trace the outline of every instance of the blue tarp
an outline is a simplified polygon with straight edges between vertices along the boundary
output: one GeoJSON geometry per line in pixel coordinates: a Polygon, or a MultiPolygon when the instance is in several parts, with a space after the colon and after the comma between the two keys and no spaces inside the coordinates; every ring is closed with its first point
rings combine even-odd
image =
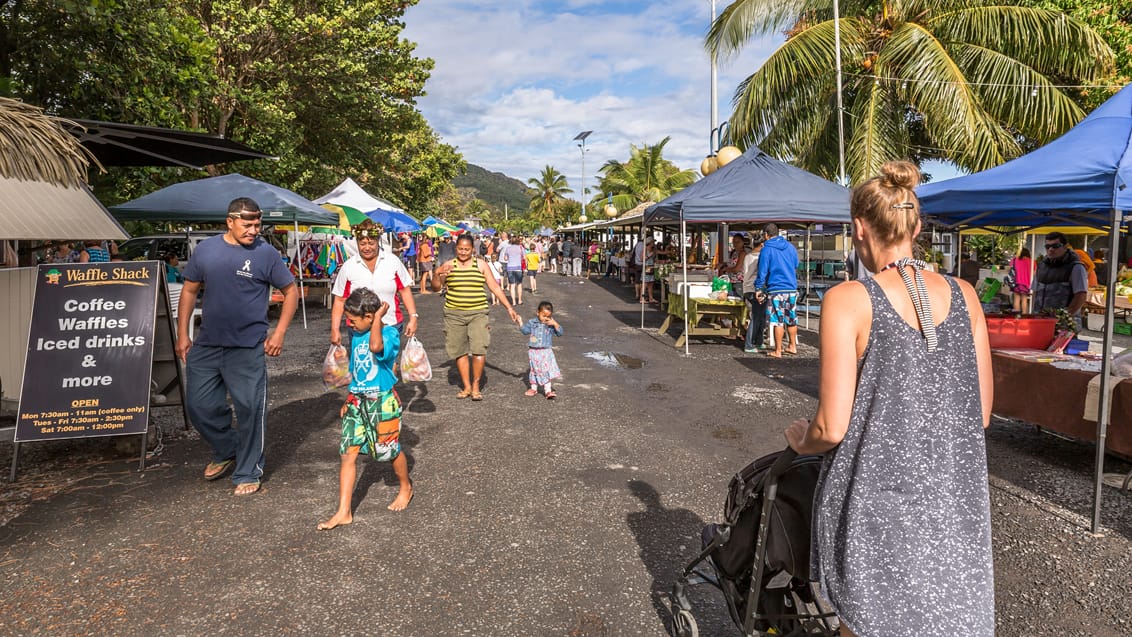
{"type": "Polygon", "coordinates": [[[289,190],[237,174],[231,174],[175,184],[128,202],[108,208],[118,220],[181,221],[188,223],[223,222],[226,217],[229,202],[238,197],[250,197],[261,207],[264,223],[293,223],[338,226],[338,215],[323,208],[289,190]]]}
{"type": "Polygon", "coordinates": [[[689,223],[741,223],[745,222],[814,223],[849,223],[849,190],[803,170],[780,161],[752,146],[742,156],[679,192],[646,209],[643,220],[646,225],[679,222],[682,218],[689,223]]]}
{"type": "Polygon", "coordinates": [[[1132,211],[1132,153],[1128,150],[1132,139],[1132,87],[1131,83],[1100,106],[1076,126],[1059,138],[1019,158],[979,173],[923,185],[917,191],[926,218],[951,226],[1003,226],[1086,225],[1100,228],[1110,226],[1111,210],[1132,211]]]}

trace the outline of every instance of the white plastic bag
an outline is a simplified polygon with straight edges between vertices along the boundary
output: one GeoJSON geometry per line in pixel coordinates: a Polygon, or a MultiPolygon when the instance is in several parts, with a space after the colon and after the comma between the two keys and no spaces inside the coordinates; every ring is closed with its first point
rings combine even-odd
{"type": "Polygon", "coordinates": [[[349,352],[344,346],[332,344],[325,357],[322,369],[322,377],[325,388],[329,390],[348,385],[351,380],[349,365],[349,352]]]}
{"type": "Polygon", "coordinates": [[[416,337],[410,337],[405,345],[400,358],[401,376],[402,381],[407,382],[427,381],[432,379],[432,370],[423,345],[416,337]]]}

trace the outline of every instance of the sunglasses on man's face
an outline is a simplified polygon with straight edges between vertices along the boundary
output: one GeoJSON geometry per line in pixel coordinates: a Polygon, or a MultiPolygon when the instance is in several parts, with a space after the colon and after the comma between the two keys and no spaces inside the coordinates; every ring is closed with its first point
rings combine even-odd
{"type": "Polygon", "coordinates": [[[1045,249],[1048,250],[1058,249],[1064,247],[1065,244],[1059,242],[1057,243],[1051,243],[1045,244],[1045,249]]]}

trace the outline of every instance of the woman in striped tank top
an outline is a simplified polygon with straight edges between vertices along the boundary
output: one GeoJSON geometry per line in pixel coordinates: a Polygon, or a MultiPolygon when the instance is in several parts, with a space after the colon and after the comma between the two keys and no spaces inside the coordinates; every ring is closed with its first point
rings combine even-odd
{"type": "Polygon", "coordinates": [[[490,336],[488,328],[489,308],[484,286],[506,307],[510,319],[519,326],[521,320],[492,274],[486,262],[474,257],[474,241],[470,234],[461,234],[456,241],[456,258],[439,265],[432,278],[432,289],[437,292],[447,285],[444,314],[444,326],[446,351],[456,362],[463,386],[457,397],[479,401],[483,399],[480,388],[490,336]]]}

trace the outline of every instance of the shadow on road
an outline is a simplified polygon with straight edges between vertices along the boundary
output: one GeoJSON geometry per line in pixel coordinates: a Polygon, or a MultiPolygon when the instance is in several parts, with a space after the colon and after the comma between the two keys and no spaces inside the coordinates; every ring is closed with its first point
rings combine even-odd
{"type": "Polygon", "coordinates": [[[670,619],[668,601],[671,588],[685,563],[698,549],[700,545],[688,546],[698,537],[705,523],[698,515],[688,509],[668,509],[661,503],[659,494],[653,486],[641,480],[632,480],[628,482],[629,491],[645,506],[644,510],[627,514],[626,521],[638,544],[640,557],[652,579],[650,590],[651,603],[659,619],[667,626],[670,619]]]}

